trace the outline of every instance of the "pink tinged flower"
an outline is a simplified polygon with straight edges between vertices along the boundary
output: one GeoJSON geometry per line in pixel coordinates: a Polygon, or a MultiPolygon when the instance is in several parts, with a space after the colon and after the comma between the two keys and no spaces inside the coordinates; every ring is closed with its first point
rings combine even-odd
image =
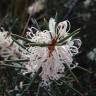
{"type": "Polygon", "coordinates": [[[29,51],[30,51],[28,58],[29,56],[30,60],[27,65],[25,65],[28,70],[26,71],[30,72],[34,73],[33,74],[38,71],[39,68],[42,67],[42,72],[40,74],[41,77],[44,82],[50,81],[50,79],[53,80],[57,80],[62,77],[64,76],[65,69],[65,65],[63,64],[67,64],[67,67],[68,65],[70,69],[76,68],[75,67],[79,64],[72,64],[73,60],[73,56],[77,54],[78,53],[78,49],[79,49],[81,45],[81,41],[78,39],[76,39],[72,40],[71,36],[67,41],[66,39],[66,43],[60,46],[58,46],[56,45],[61,38],[65,38],[69,34],[68,32],[70,29],[70,22],[68,20],[61,22],[56,26],[56,23],[54,19],[52,17],[49,21],[49,30],[40,31],[37,29],[33,27],[29,28],[29,32],[27,32],[27,38],[33,42],[43,44],[41,43],[46,44],[48,44],[48,46],[42,47],[37,46],[33,47],[29,47],[29,51]],[[59,34],[58,35],[56,31],[58,31],[59,34]],[[35,35],[34,33],[35,30],[35,35]],[[73,65],[72,67],[70,66],[73,65]],[[28,38],[29,37],[31,38],[28,38]]]}
{"type": "Polygon", "coordinates": [[[66,36],[67,35],[69,30],[70,30],[70,22],[67,20],[64,21],[59,23],[57,27],[58,31],[59,29],[60,36],[66,36]],[[68,26],[69,24],[69,28],[68,26]],[[68,28],[68,29],[67,30],[67,28],[68,28]],[[67,33],[67,34],[66,35],[66,33],[67,33]]]}
{"type": "Polygon", "coordinates": [[[15,43],[12,43],[13,41],[9,32],[3,31],[4,32],[0,32],[0,56],[4,58],[4,60],[14,60],[21,59],[25,58],[24,55],[23,56],[19,49],[21,47],[15,43]]]}

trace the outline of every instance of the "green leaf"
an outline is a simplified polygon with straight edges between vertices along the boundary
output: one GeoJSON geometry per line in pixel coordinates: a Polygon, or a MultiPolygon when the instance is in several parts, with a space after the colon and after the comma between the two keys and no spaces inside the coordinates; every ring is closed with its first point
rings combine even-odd
{"type": "Polygon", "coordinates": [[[89,74],[93,73],[88,70],[82,67],[78,66],[75,68],[78,68],[84,71],[89,73],[89,74]]]}
{"type": "Polygon", "coordinates": [[[78,29],[74,31],[64,38],[57,42],[60,43],[65,43],[67,39],[74,36],[78,34],[80,30],[80,28],[78,28],[78,29]]]}
{"type": "Polygon", "coordinates": [[[36,46],[45,47],[49,46],[49,44],[41,43],[29,43],[30,46],[35,47],[36,46]]]}
{"type": "MultiPolygon", "coordinates": [[[[13,38],[12,38],[14,42],[15,42],[19,45],[24,49],[26,49],[26,47],[22,45],[16,40],[15,41],[14,37],[18,37],[16,38],[26,41],[28,44],[29,42],[29,45],[33,47],[36,46],[44,47],[45,46],[49,46],[49,44],[42,43],[38,43],[32,42],[26,38],[20,36],[15,34],[12,34],[12,36],[13,38]]],[[[28,51],[28,50],[27,49],[27,51],[28,51]]]]}
{"type": "Polygon", "coordinates": [[[0,66],[9,67],[10,68],[14,68],[25,69],[26,71],[26,68],[24,67],[20,67],[16,66],[9,64],[11,65],[7,64],[0,64],[0,66]]]}
{"type": "Polygon", "coordinates": [[[79,92],[79,91],[75,89],[71,86],[68,84],[66,83],[68,82],[62,81],[65,85],[75,92],[81,96],[83,96],[83,94],[79,92]]]}
{"type": "Polygon", "coordinates": [[[57,24],[58,20],[58,12],[56,12],[55,17],[55,21],[57,24]]]}
{"type": "Polygon", "coordinates": [[[34,81],[38,75],[40,73],[41,69],[38,69],[38,70],[34,75],[30,82],[29,83],[29,84],[23,91],[20,96],[23,96],[26,91],[28,91],[28,90],[32,85],[34,81]]]}
{"type": "Polygon", "coordinates": [[[35,18],[31,18],[32,23],[35,25],[36,25],[37,29],[40,30],[39,24],[38,23],[36,19],[35,18]]]}
{"type": "Polygon", "coordinates": [[[2,62],[7,63],[11,63],[16,62],[14,63],[23,62],[28,62],[30,60],[26,59],[19,59],[17,60],[5,60],[2,62]]]}
{"type": "Polygon", "coordinates": [[[11,34],[12,37],[15,37],[24,41],[30,43],[35,43],[33,42],[32,42],[26,38],[23,37],[15,34],[11,34]]]}
{"type": "Polygon", "coordinates": [[[21,47],[27,51],[28,51],[25,46],[24,46],[18,42],[18,41],[13,38],[15,37],[12,37],[12,40],[16,43],[21,47]]]}
{"type": "MultiPolygon", "coordinates": [[[[33,42],[29,40],[28,39],[18,35],[14,34],[12,34],[12,37],[17,37],[19,39],[23,40],[31,45],[32,47],[37,46],[44,47],[49,46],[49,44],[43,43],[39,43],[33,42]]],[[[66,37],[62,39],[58,42],[57,42],[56,46],[61,46],[62,44],[60,43],[65,43],[67,39],[71,37],[72,36],[74,36],[79,33],[80,29],[81,28],[78,29],[71,33],[66,37]]],[[[23,48],[26,49],[26,47],[25,47],[15,40],[13,40],[23,48]]],[[[28,51],[28,50],[27,49],[27,51],[28,51]]]]}

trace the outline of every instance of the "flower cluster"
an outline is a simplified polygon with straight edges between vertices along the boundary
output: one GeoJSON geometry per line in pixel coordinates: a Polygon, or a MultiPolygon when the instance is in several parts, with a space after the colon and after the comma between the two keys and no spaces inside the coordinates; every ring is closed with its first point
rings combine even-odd
{"type": "MultiPolygon", "coordinates": [[[[2,60],[17,60],[26,58],[30,60],[26,63],[27,62],[22,62],[25,64],[23,64],[27,70],[27,71],[22,70],[23,73],[29,72],[33,72],[32,73],[33,76],[41,67],[42,69],[42,70],[40,74],[39,74],[42,79],[43,84],[47,85],[46,84],[51,80],[57,80],[64,76],[66,65],[71,70],[77,66],[78,64],[76,63],[75,65],[73,62],[73,56],[77,54],[79,49],[81,45],[81,43],[80,39],[72,39],[69,32],[71,26],[69,21],[67,20],[64,21],[57,24],[55,21],[55,19],[51,18],[49,21],[49,30],[45,30],[43,31],[39,30],[34,27],[28,28],[28,32],[26,32],[26,37],[28,42],[28,40],[33,43],[32,47],[29,42],[29,47],[24,46],[23,42],[22,45],[28,50],[26,51],[19,47],[20,43],[16,44],[17,40],[16,41],[12,40],[12,36],[13,36],[13,40],[15,36],[11,35],[7,32],[0,32],[0,59],[3,58],[2,60]],[[68,39],[65,39],[66,38],[68,39]]],[[[23,37],[19,37],[22,38],[25,40],[23,37]]]]}
{"type": "Polygon", "coordinates": [[[24,57],[22,54],[22,52],[20,53],[19,47],[15,42],[14,44],[11,36],[10,33],[4,30],[3,31],[2,33],[0,30],[0,61],[13,60],[17,60],[25,58],[24,57]]]}
{"type": "Polygon", "coordinates": [[[73,64],[73,56],[77,54],[79,49],[81,45],[81,43],[80,39],[72,39],[72,37],[69,38],[64,41],[64,37],[65,39],[69,34],[70,26],[70,22],[67,20],[63,21],[58,24],[54,21],[56,20],[52,18],[49,21],[49,30],[47,30],[41,31],[33,27],[29,28],[26,36],[28,39],[29,40],[36,43],[37,44],[44,44],[47,46],[30,46],[28,50],[30,53],[26,56],[31,60],[24,66],[27,68],[27,72],[32,72],[33,74],[38,71],[39,68],[42,67],[42,71],[41,71],[40,75],[44,84],[48,84],[45,82],[49,82],[51,80],[57,80],[64,76],[65,68],[66,64],[71,70],[77,66],[77,64],[73,64]]]}

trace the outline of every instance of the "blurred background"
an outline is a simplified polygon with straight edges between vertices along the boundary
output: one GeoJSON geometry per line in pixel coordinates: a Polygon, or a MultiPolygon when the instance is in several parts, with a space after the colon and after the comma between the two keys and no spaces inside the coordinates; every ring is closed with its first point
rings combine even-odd
{"type": "MultiPolygon", "coordinates": [[[[18,34],[22,34],[22,33],[30,14],[31,14],[31,17],[35,18],[39,24],[40,23],[42,26],[42,21],[46,20],[47,21],[48,21],[50,17],[55,17],[56,13],[57,14],[58,20],[58,22],[68,19],[71,23],[72,27],[70,31],[70,32],[78,28],[81,28],[81,30],[78,36],[82,41],[82,45],[80,51],[80,52],[77,57],[76,55],[76,60],[79,64],[81,66],[92,72],[91,74],[90,74],[79,69],[74,70],[74,72],[80,81],[80,86],[79,87],[74,85],[76,88],[77,89],[85,95],[83,96],[96,96],[96,0],[0,0],[0,27],[4,27],[5,29],[6,30],[11,31],[14,33],[18,34]],[[34,9],[32,9],[32,13],[28,12],[31,10],[28,11],[29,6],[30,6],[34,9]]],[[[69,94],[65,95],[62,94],[62,96],[78,96],[80,95],[69,94]]],[[[28,25],[30,26],[31,24],[31,20],[30,20],[28,25]]],[[[2,75],[0,72],[0,76],[2,75]]]]}

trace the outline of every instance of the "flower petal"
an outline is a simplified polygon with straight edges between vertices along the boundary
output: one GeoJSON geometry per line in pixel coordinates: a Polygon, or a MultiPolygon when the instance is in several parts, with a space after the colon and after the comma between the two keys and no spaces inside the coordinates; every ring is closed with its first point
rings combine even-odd
{"type": "Polygon", "coordinates": [[[59,23],[57,27],[57,28],[59,32],[60,36],[62,36],[67,37],[65,36],[69,33],[66,33],[70,30],[70,26],[71,26],[69,21],[67,20],[64,21],[59,23]],[[68,26],[69,24],[69,28],[68,26]],[[67,30],[68,30],[68,31],[67,32],[67,30]]]}
{"type": "Polygon", "coordinates": [[[56,24],[55,19],[51,18],[50,17],[49,24],[49,30],[51,33],[53,38],[54,36],[55,38],[55,28],[56,24]]]}

